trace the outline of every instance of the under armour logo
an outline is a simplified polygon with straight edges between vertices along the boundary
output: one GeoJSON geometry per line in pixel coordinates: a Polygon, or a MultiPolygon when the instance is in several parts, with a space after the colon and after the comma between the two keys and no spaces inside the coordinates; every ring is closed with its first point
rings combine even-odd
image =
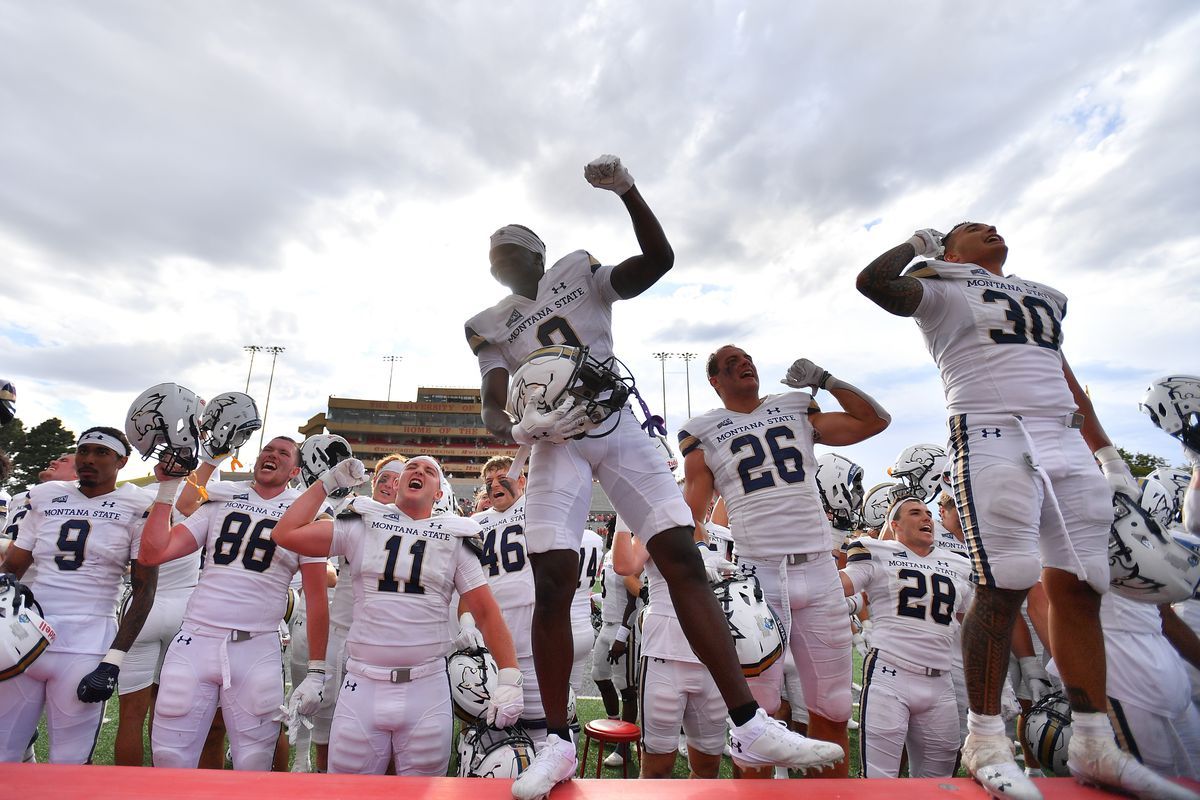
{"type": "Polygon", "coordinates": [[[348,678],[344,684],[344,688],[348,689],[353,692],[356,691],[357,686],[357,682],[351,682],[348,678]]]}
{"type": "Polygon", "coordinates": [[[731,738],[731,745],[733,749],[740,753],[744,751],[738,739],[731,738]]]}
{"type": "Polygon", "coordinates": [[[982,438],[988,438],[989,436],[993,436],[997,438],[1001,438],[1001,429],[997,427],[995,428],[981,428],[981,434],[982,438]]]}
{"type": "Polygon", "coordinates": [[[430,529],[440,530],[443,528],[443,524],[439,522],[431,522],[426,525],[430,529]]]}
{"type": "Polygon", "coordinates": [[[881,666],[881,672],[882,674],[895,676],[898,673],[896,669],[885,666],[881,666]]]}
{"type": "Polygon", "coordinates": [[[777,414],[781,412],[781,409],[778,407],[774,407],[776,408],[771,408],[767,409],[767,413],[770,414],[777,414]]]}
{"type": "Polygon", "coordinates": [[[115,507],[116,505],[115,501],[104,501],[101,503],[101,507],[106,508],[111,507],[115,507]]]}
{"type": "Polygon", "coordinates": [[[565,291],[567,288],[565,282],[561,282],[556,286],[552,287],[552,292],[556,295],[561,291],[565,291]]]}
{"type": "Polygon", "coordinates": [[[728,426],[733,424],[731,418],[726,418],[719,423],[718,422],[717,429],[728,426]]]}
{"type": "Polygon", "coordinates": [[[180,634],[176,640],[176,641],[184,644],[185,646],[190,644],[192,640],[191,636],[185,637],[184,635],[180,634]]]}

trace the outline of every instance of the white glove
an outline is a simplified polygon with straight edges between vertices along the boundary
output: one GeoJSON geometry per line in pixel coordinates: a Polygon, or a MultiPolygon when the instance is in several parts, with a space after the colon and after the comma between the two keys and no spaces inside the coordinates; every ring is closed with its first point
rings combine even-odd
{"type": "Polygon", "coordinates": [[[906,241],[913,246],[917,256],[928,258],[935,258],[942,255],[944,234],[932,229],[922,229],[917,231],[906,241]]]}
{"type": "Polygon", "coordinates": [[[1032,703],[1036,703],[1046,695],[1056,691],[1047,672],[1038,657],[1032,656],[1018,658],[1021,674],[1021,678],[1032,703]]]}
{"type": "Polygon", "coordinates": [[[546,441],[555,444],[560,444],[577,435],[586,432],[589,420],[583,407],[574,408],[574,397],[569,396],[556,407],[544,412],[540,410],[543,403],[544,389],[539,389],[532,394],[522,414],[521,421],[513,426],[512,435],[515,442],[520,445],[531,445],[539,441],[546,441]]]}
{"type": "Polygon", "coordinates": [[[1094,454],[1100,465],[1101,469],[1113,492],[1122,494],[1136,501],[1140,498],[1140,490],[1127,465],[1116,448],[1110,445],[1099,449],[1094,454]]]}
{"type": "Polygon", "coordinates": [[[468,612],[461,615],[459,619],[460,629],[454,640],[454,646],[456,650],[477,650],[485,647],[483,636],[476,626],[472,614],[468,612]]]}
{"type": "Polygon", "coordinates": [[[339,489],[350,489],[366,482],[368,478],[363,462],[355,458],[349,458],[340,462],[323,474],[320,480],[327,494],[331,495],[339,489]]]}
{"type": "Polygon", "coordinates": [[[715,558],[704,558],[706,575],[710,583],[718,583],[731,577],[737,573],[738,569],[737,565],[725,559],[718,554],[714,554],[715,558]]]}
{"type": "Polygon", "coordinates": [[[486,710],[486,722],[496,728],[507,728],[518,720],[524,708],[522,684],[523,676],[519,669],[510,667],[500,669],[497,688],[492,697],[486,710]]]}
{"type": "Polygon", "coordinates": [[[1021,707],[1010,681],[1005,680],[1002,690],[1000,714],[1004,721],[1008,722],[1016,718],[1021,712],[1021,707]]]}
{"type": "Polygon", "coordinates": [[[869,619],[861,622],[861,633],[852,635],[852,641],[860,656],[866,656],[871,647],[870,639],[872,631],[872,623],[869,619]]]}
{"type": "Polygon", "coordinates": [[[296,746],[300,730],[302,725],[310,731],[314,726],[312,721],[282,703],[271,720],[283,723],[288,731],[289,745],[296,746]]]}
{"type": "Polygon", "coordinates": [[[584,168],[584,177],[593,187],[612,191],[619,195],[623,195],[634,186],[634,179],[628,171],[622,164],[619,157],[612,155],[602,155],[587,164],[584,168]]]}
{"type": "Polygon", "coordinates": [[[221,452],[214,450],[215,442],[211,436],[203,440],[200,444],[200,457],[203,462],[215,465],[219,465],[219,463],[229,456],[231,451],[221,451],[221,452]]]}
{"type": "Polygon", "coordinates": [[[814,394],[817,389],[824,387],[830,376],[829,372],[806,358],[801,358],[791,365],[781,383],[796,389],[812,389],[814,394]]]}
{"type": "Polygon", "coordinates": [[[327,678],[325,661],[309,661],[309,667],[306,677],[293,690],[289,699],[288,706],[289,715],[294,714],[303,717],[310,717],[316,713],[321,704],[323,696],[323,687],[327,678]]]}

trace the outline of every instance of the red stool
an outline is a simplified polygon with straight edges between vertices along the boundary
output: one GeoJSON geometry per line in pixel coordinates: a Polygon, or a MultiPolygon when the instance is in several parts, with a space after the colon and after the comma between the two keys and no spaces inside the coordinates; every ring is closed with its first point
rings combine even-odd
{"type": "MultiPolygon", "coordinates": [[[[627,721],[600,718],[587,723],[583,729],[585,736],[583,753],[579,768],[579,777],[583,777],[585,767],[587,763],[590,741],[594,739],[598,742],[598,751],[595,777],[600,779],[604,756],[604,747],[606,743],[614,745],[636,743],[639,760],[642,756],[642,748],[640,738],[640,727],[627,721]]],[[[627,779],[629,759],[627,756],[622,763],[622,777],[627,779]]]]}

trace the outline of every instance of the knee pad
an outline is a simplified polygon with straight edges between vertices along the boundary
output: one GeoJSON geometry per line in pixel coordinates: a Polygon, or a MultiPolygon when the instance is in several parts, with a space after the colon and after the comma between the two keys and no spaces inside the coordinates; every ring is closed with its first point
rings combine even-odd
{"type": "Polygon", "coordinates": [[[812,704],[810,708],[812,712],[833,722],[842,723],[846,722],[850,719],[852,712],[852,699],[848,685],[845,692],[835,692],[825,693],[818,702],[812,704]]]}
{"type": "Polygon", "coordinates": [[[973,488],[972,499],[979,517],[979,525],[985,535],[990,531],[1036,531],[1040,518],[1040,501],[1035,475],[1030,469],[1010,464],[994,464],[983,468],[972,479],[973,488]]]}
{"type": "Polygon", "coordinates": [[[239,710],[252,717],[273,716],[284,699],[282,671],[278,656],[266,656],[259,659],[250,669],[246,670],[240,683],[233,691],[233,702],[239,710]]]}

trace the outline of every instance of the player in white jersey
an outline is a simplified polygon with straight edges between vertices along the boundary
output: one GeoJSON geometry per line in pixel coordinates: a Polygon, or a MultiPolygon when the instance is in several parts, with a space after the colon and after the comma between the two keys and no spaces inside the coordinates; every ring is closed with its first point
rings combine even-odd
{"type": "Polygon", "coordinates": [[[635,297],[653,286],[673,265],[674,254],[660,225],[618,158],[605,155],[585,167],[585,178],[594,186],[618,193],[630,216],[642,253],[610,268],[580,249],[545,270],[545,244],[528,228],[511,224],[493,234],[489,255],[492,275],[513,294],[467,321],[466,336],[482,372],[482,421],[497,438],[532,446],[527,499],[527,534],[538,588],[533,627],[533,646],[550,736],[535,760],[514,785],[515,798],[535,800],[575,772],[575,754],[567,726],[567,705],[573,648],[569,610],[579,579],[578,551],[595,477],[624,519],[642,533],[678,604],[688,609],[681,622],[696,653],[711,670],[729,709],[745,758],[802,767],[816,761],[830,760],[825,747],[775,729],[760,710],[744,680],[716,598],[708,589],[701,560],[692,545],[693,520],[670,473],[631,413],[621,413],[608,436],[567,441],[580,432],[580,418],[561,407],[548,415],[528,415],[516,426],[505,412],[510,374],[534,351],[554,343],[589,347],[591,356],[602,361],[612,356],[611,306],[617,300],[635,297]]]}
{"type": "Polygon", "coordinates": [[[945,236],[925,229],[875,259],[857,277],[858,290],[890,313],[914,318],[941,373],[950,421],[951,480],[971,556],[976,595],[963,626],[966,679],[971,708],[962,761],[991,795],[1024,800],[1042,796],[1013,760],[1000,711],[1001,690],[1008,664],[1012,626],[1027,592],[1041,574],[1051,605],[1050,633],[1074,717],[1068,765],[1079,779],[1142,795],[1169,795],[1178,789],[1117,749],[1105,710],[1104,644],[1099,621],[1100,596],[1108,585],[1107,547],[1113,489],[1137,497],[1136,483],[1100,425],[1090,401],[1061,353],[1066,297],[1057,290],[1003,272],[1009,248],[993,226],[975,222],[958,224],[945,236]],[[932,258],[908,274],[900,274],[916,256],[932,258]],[[1094,453],[1109,483],[1095,467],[1094,453]]]}
{"type": "Polygon", "coordinates": [[[635,723],[637,718],[636,681],[631,673],[634,668],[631,642],[634,614],[637,608],[642,584],[640,574],[623,576],[614,569],[614,555],[611,549],[604,556],[600,577],[601,587],[600,613],[601,623],[592,652],[592,678],[600,692],[608,718],[623,718],[635,723]],[[625,707],[622,714],[622,702],[625,707]]]}
{"type": "Polygon", "coordinates": [[[51,646],[24,672],[0,684],[0,762],[21,761],[45,708],[50,740],[50,762],[81,764],[90,761],[107,700],[116,688],[122,663],[153,605],[157,569],[142,562],[139,547],[143,514],[153,495],[131,484],[116,488],[116,477],[131,451],[125,435],[111,427],[87,429],[79,438],[76,453],[78,482],[52,481],[31,488],[16,539],[6,555],[0,580],[15,582],[35,563],[39,570],[28,586],[57,635],[51,646]],[[115,614],[126,566],[130,568],[133,594],[118,627],[115,614]]]}
{"type": "MultiPolygon", "coordinates": [[[[851,713],[851,632],[831,550],[832,530],[816,484],[817,461],[812,447],[815,440],[831,446],[855,444],[883,430],[891,419],[885,410],[860,391],[803,358],[791,367],[784,381],[796,388],[828,389],[845,411],[822,413],[808,390],[761,396],[758,372],[749,354],[730,344],[714,352],[707,361],[708,378],[724,406],[690,419],[678,433],[685,471],[685,495],[697,525],[702,525],[715,492],[723,499],[742,568],[756,575],[772,607],[788,627],[788,641],[801,681],[809,712],[809,735],[847,747],[847,722],[851,713]]],[[[768,684],[760,701],[778,703],[782,687],[783,665],[763,675],[768,684]]],[[[848,777],[848,765],[843,762],[832,770],[830,777],[848,777]]]]}
{"type": "Polygon", "coordinates": [[[955,633],[971,595],[968,562],[936,546],[931,513],[922,501],[912,498],[895,502],[889,514],[896,540],[858,539],[851,547],[840,579],[847,596],[864,590],[871,605],[873,625],[871,649],[864,661],[859,723],[861,774],[869,778],[899,777],[902,753],[907,746],[910,777],[952,777],[959,746],[958,711],[951,674],[955,633]]]}
{"type": "Polygon", "coordinates": [[[304,557],[276,543],[271,531],[299,493],[288,484],[299,473],[297,444],[285,436],[270,439],[255,461],[252,482],[218,482],[208,487],[209,501],[180,524],[170,527],[170,512],[181,481],[167,477],[159,466],[159,497],[150,513],[144,535],[145,558],[154,563],[165,563],[203,549],[205,566],[188,602],[181,628],[169,648],[161,672],[151,738],[155,767],[196,767],[216,708],[220,705],[235,770],[269,770],[280,730],[279,713],[284,697],[279,625],[284,616],[290,582],[297,569],[302,573],[307,614],[310,661],[315,707],[323,677],[327,629],[326,560],[304,557]]]}
{"type": "MultiPolygon", "coordinates": [[[[690,778],[717,778],[724,745],[726,727],[722,699],[713,678],[699,661],[683,633],[672,597],[661,574],[640,538],[634,538],[619,516],[614,523],[613,564],[618,574],[636,575],[645,572],[649,587],[649,602],[642,617],[641,656],[639,687],[643,745],[644,750],[640,776],[644,778],[670,778],[673,774],[681,726],[686,736],[690,778]]],[[[697,542],[703,557],[720,558],[715,552],[710,556],[706,544],[697,542]]]]}
{"type": "MultiPolygon", "coordinates": [[[[518,664],[523,677],[524,710],[521,717],[523,726],[536,743],[544,742],[546,734],[546,723],[534,665],[531,637],[535,591],[533,572],[528,556],[525,538],[525,477],[509,478],[507,474],[514,460],[510,457],[499,456],[488,459],[479,472],[491,504],[490,508],[470,517],[481,526],[482,549],[478,556],[483,573],[513,639],[518,664]]],[[[464,632],[475,629],[473,617],[468,611],[460,616],[460,625],[464,632]]],[[[482,644],[482,637],[472,643],[482,644]]]]}
{"type": "Polygon", "coordinates": [[[604,541],[594,530],[584,529],[580,542],[578,564],[579,574],[571,605],[572,640],[574,648],[569,682],[572,689],[577,695],[581,692],[584,665],[594,646],[596,632],[591,623],[591,596],[603,562],[604,554],[604,541]]]}
{"type": "Polygon", "coordinates": [[[336,465],[297,500],[274,531],[277,541],[309,555],[342,555],[351,569],[355,600],[354,619],[347,637],[347,663],[330,735],[329,772],[383,774],[390,761],[398,775],[442,776],[449,763],[452,717],[445,658],[451,644],[449,613],[452,594],[458,590],[500,668],[499,685],[488,710],[489,721],[502,728],[515,722],[523,708],[520,673],[511,637],[476,557],[463,541],[480,533],[477,522],[451,514],[431,516],[444,477],[436,460],[421,455],[404,463],[395,507],[358,499],[352,504],[359,517],[312,521],[330,491],[355,486],[367,480],[362,463],[353,457],[336,465]]]}

